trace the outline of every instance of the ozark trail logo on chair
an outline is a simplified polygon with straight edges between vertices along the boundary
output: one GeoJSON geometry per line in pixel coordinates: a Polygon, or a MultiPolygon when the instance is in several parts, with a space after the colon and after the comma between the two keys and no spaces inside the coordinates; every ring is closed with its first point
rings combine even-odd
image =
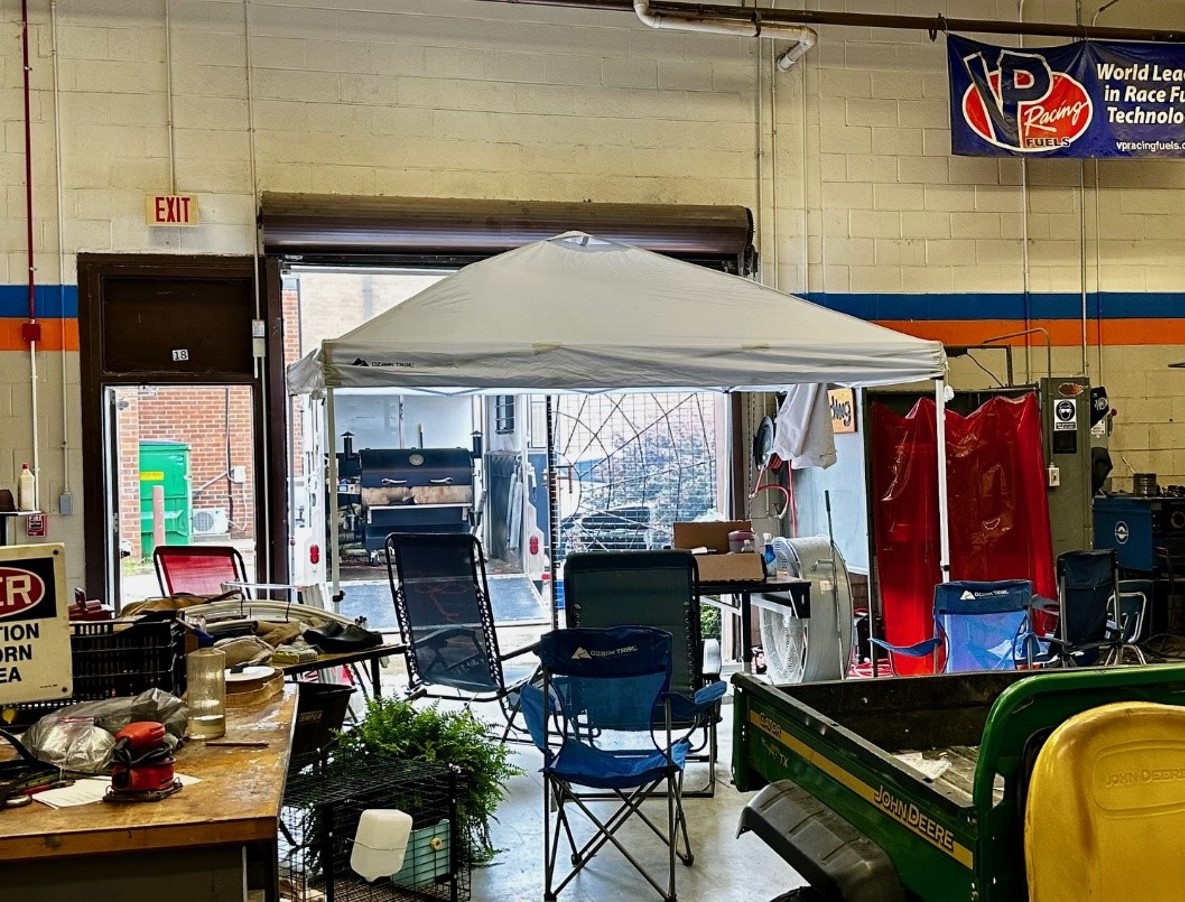
{"type": "Polygon", "coordinates": [[[978,51],[962,58],[972,82],[963,95],[962,116],[974,132],[993,145],[1013,151],[1038,153],[1068,146],[1085,134],[1091,123],[1094,113],[1092,100],[1083,85],[1065,72],[1055,71],[1043,56],[1001,49],[993,69],[984,51],[978,51]]]}
{"type": "Polygon", "coordinates": [[[605,658],[636,653],[639,649],[635,644],[614,649],[606,650],[600,650],[594,649],[591,652],[582,647],[577,647],[571,656],[571,660],[592,660],[598,658],[605,658]]]}

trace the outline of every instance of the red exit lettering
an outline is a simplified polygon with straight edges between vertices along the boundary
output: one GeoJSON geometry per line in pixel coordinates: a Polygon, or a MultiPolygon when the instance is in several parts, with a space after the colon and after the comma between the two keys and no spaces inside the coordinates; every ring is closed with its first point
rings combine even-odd
{"type": "Polygon", "coordinates": [[[197,225],[197,202],[195,197],[190,195],[152,195],[147,198],[147,218],[150,225],[167,225],[184,226],[197,225]]]}

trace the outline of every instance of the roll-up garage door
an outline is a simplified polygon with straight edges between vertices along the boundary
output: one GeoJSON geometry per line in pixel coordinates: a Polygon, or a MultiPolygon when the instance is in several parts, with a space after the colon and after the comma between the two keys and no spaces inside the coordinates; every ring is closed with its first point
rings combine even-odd
{"type": "Polygon", "coordinates": [[[663,254],[734,273],[749,274],[755,266],[752,215],[742,206],[542,202],[468,199],[374,197],[265,193],[261,199],[260,228],[264,253],[302,262],[330,264],[361,263],[407,266],[459,266],[573,229],[631,244],[663,254]]]}

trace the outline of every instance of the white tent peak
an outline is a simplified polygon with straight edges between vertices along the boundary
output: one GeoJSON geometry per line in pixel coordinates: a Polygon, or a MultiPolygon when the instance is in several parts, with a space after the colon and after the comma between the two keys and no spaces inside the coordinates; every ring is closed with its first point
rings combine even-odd
{"type": "Polygon", "coordinates": [[[946,358],[939,343],[915,338],[762,286],[756,282],[580,232],[567,232],[470,265],[340,337],[330,341],[290,369],[290,388],[297,393],[327,387],[390,387],[397,390],[486,391],[597,391],[609,389],[770,389],[808,381],[878,386],[944,376],[946,358]]]}

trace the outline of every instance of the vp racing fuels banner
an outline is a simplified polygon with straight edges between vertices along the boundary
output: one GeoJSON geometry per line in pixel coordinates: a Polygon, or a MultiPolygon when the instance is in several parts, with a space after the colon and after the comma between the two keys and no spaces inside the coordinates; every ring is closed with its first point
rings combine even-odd
{"type": "Polygon", "coordinates": [[[1050,157],[1091,158],[1185,158],[1185,44],[1086,41],[1059,47],[1032,49],[998,47],[952,36],[948,40],[952,152],[959,155],[1000,156],[1027,154],[1050,157]]]}

